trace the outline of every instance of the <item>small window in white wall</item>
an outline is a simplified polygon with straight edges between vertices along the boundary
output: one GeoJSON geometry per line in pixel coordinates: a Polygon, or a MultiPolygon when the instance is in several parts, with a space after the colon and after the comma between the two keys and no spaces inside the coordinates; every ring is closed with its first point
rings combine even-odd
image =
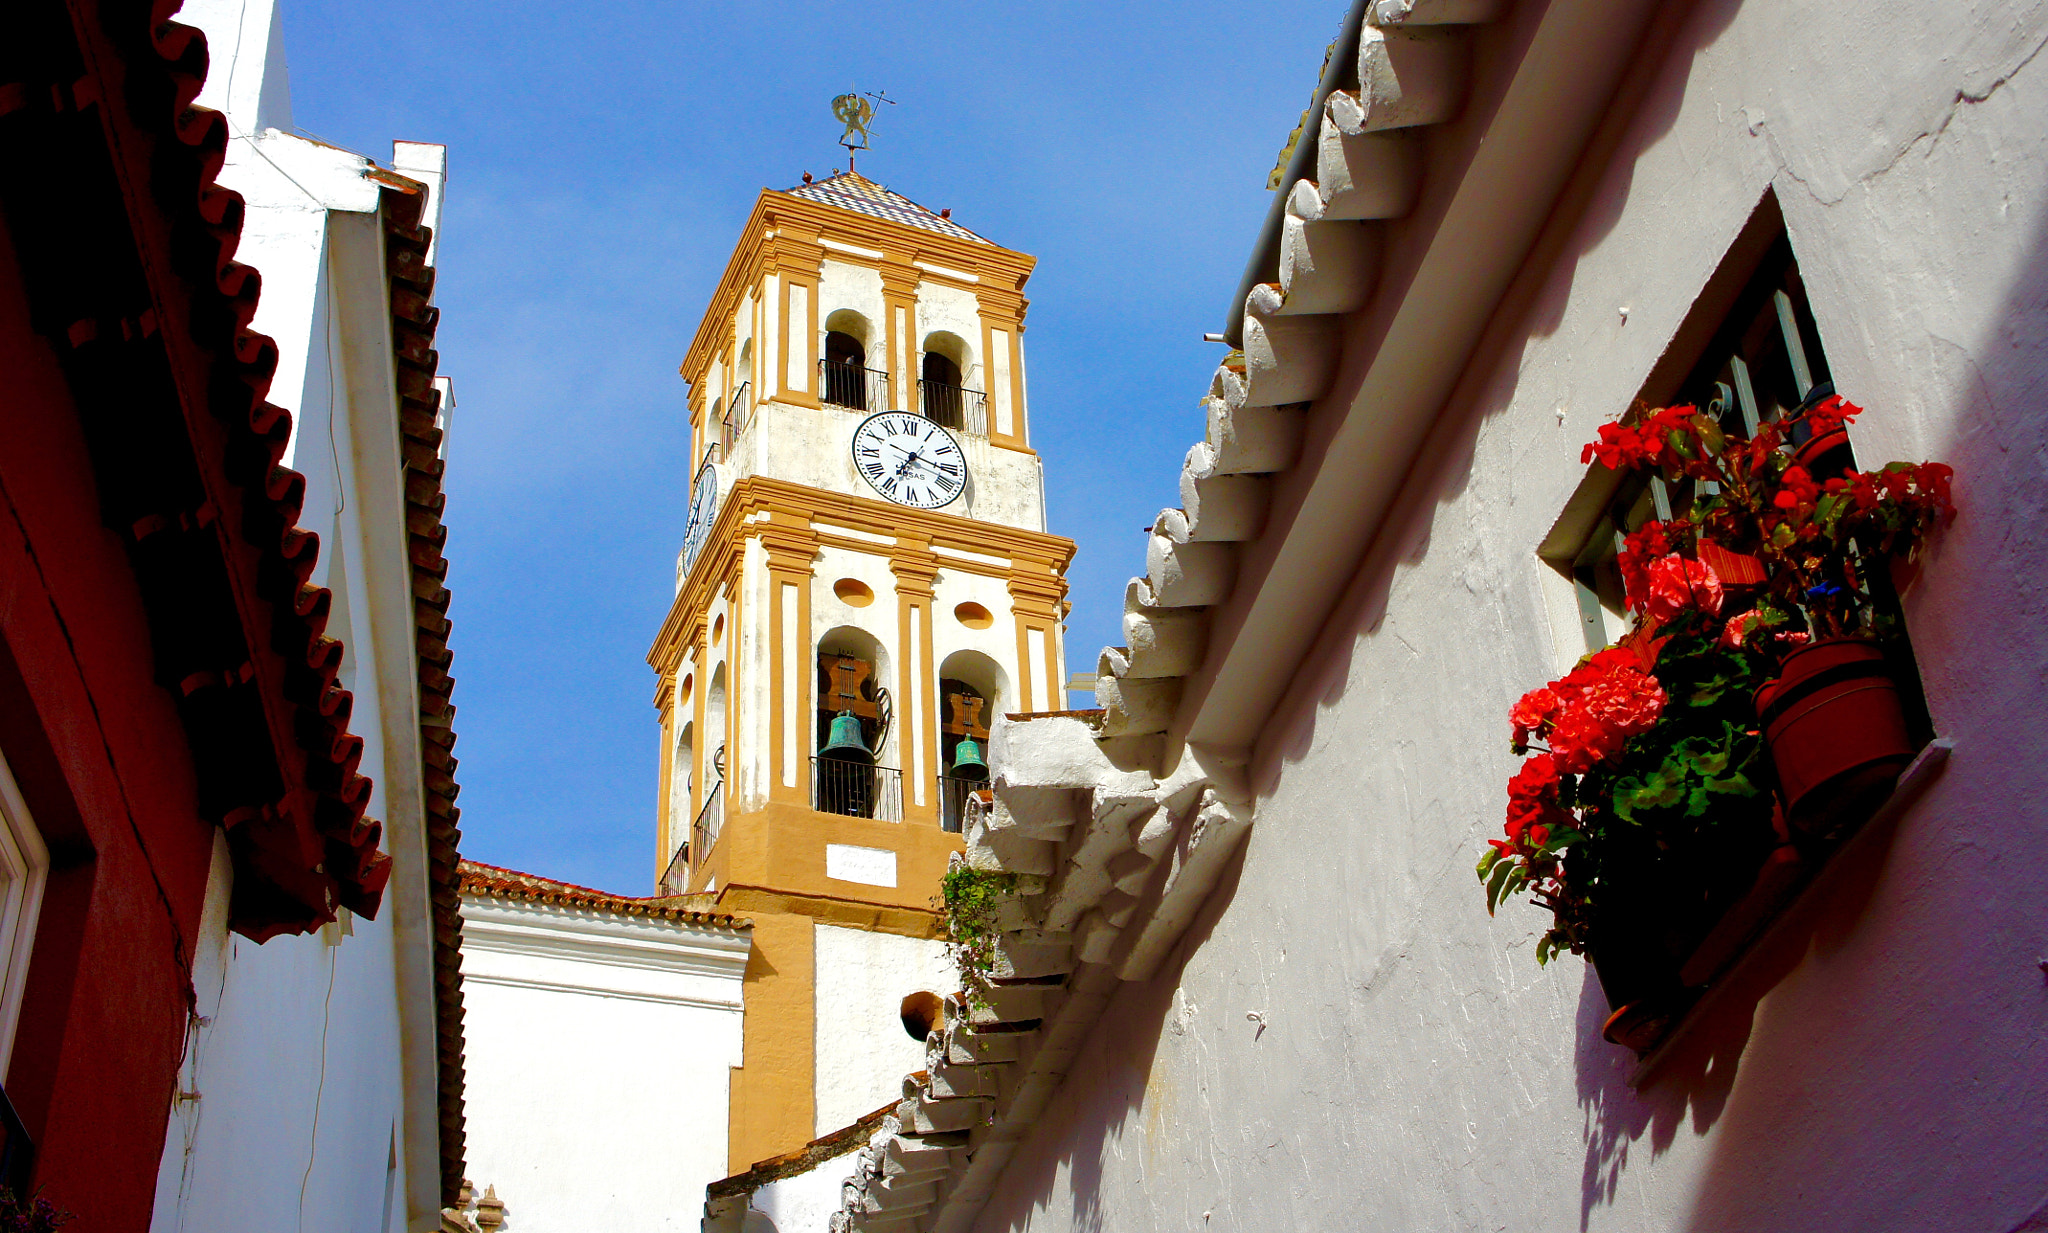
{"type": "MultiPolygon", "coordinates": [[[[1829,368],[1793,251],[1773,199],[1766,200],[1699,301],[1676,342],[1637,399],[1638,408],[1689,403],[1720,421],[1726,431],[1750,437],[1760,424],[1834,392],[1829,368]],[[1691,363],[1686,371],[1669,366],[1676,360],[1691,363]],[[1689,360],[1688,343],[1700,353],[1689,360]]],[[[1580,636],[1586,651],[1597,651],[1619,638],[1630,626],[1617,559],[1624,537],[1650,522],[1687,517],[1699,488],[1697,480],[1669,485],[1663,478],[1619,474],[1595,463],[1538,553],[1573,585],[1580,636]]]]}
{"type": "Polygon", "coordinates": [[[32,820],[4,757],[0,755],[0,1074],[6,1073],[23,998],[48,861],[48,852],[32,820]]]}

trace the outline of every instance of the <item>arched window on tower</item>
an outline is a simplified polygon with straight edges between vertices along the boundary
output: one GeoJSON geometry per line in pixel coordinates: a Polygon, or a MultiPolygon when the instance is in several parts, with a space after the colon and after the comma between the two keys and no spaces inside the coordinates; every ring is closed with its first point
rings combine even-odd
{"type": "MultiPolygon", "coordinates": [[[[719,663],[715,670],[705,698],[703,750],[705,754],[704,801],[692,823],[689,839],[690,860],[693,868],[701,868],[715,844],[722,828],[725,794],[724,782],[727,697],[727,673],[725,663],[719,663]]],[[[693,739],[693,765],[696,745],[693,739]]]]}
{"type": "Polygon", "coordinates": [[[702,858],[700,853],[693,858],[690,842],[695,820],[692,814],[695,761],[695,724],[686,722],[679,732],[671,763],[668,817],[669,859],[662,878],[662,894],[687,893],[689,861],[702,858]]]}
{"type": "Polygon", "coordinates": [[[851,310],[841,309],[828,314],[820,373],[819,393],[822,402],[857,411],[882,410],[887,406],[886,375],[867,368],[867,354],[871,332],[866,318],[851,310]]]}
{"type": "Polygon", "coordinates": [[[998,712],[1006,682],[1001,668],[989,657],[977,651],[963,650],[949,655],[941,665],[939,686],[940,708],[940,796],[942,829],[956,833],[962,830],[970,799],[987,791],[989,726],[998,712]]]}
{"type": "Polygon", "coordinates": [[[949,332],[938,331],[926,337],[920,364],[919,405],[922,415],[946,428],[986,436],[985,394],[965,388],[967,374],[971,366],[968,349],[964,340],[949,332]]]}
{"type": "Polygon", "coordinates": [[[892,821],[901,821],[900,770],[884,764],[893,717],[892,698],[882,682],[888,669],[879,642],[863,630],[839,626],[820,639],[817,656],[816,756],[812,759],[813,807],[822,812],[892,821]]]}

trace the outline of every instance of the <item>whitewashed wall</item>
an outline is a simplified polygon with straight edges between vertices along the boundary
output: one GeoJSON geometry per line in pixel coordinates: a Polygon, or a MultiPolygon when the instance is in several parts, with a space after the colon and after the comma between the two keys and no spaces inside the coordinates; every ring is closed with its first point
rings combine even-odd
{"type": "MultiPolygon", "coordinates": [[[[279,1227],[344,1232],[438,1228],[439,1156],[433,982],[417,725],[416,666],[384,244],[377,185],[363,177],[367,159],[292,135],[279,16],[271,0],[191,0],[177,16],[207,33],[212,67],[198,103],[226,111],[232,135],[220,183],[241,193],[247,208],[237,259],[259,269],[265,284],[253,327],[276,340],[280,359],[269,397],[296,417],[286,461],[308,479],[302,523],[322,535],[314,582],[335,593],[328,633],[347,645],[339,682],[355,694],[351,730],[366,742],[360,770],[376,785],[366,813],[382,821],[395,872],[376,921],[350,917],[313,935],[278,938],[259,946],[226,931],[231,872],[219,844],[195,951],[196,1012],[167,1133],[152,1224],[153,1233],[279,1227]]],[[[439,147],[399,146],[429,188],[428,226],[437,222],[443,164],[439,147]]]]}
{"type": "Polygon", "coordinates": [[[856,1163],[854,1153],[865,1144],[857,1140],[847,1145],[842,1153],[816,1162],[804,1171],[770,1181],[749,1192],[706,1201],[701,1233],[829,1233],[831,1215],[840,1207],[843,1185],[856,1163]]]}
{"type": "Polygon", "coordinates": [[[616,914],[466,896],[463,907],[468,1169],[478,1189],[491,1185],[508,1207],[508,1227],[527,1233],[580,1233],[584,1230],[695,1230],[708,1183],[725,1175],[729,1069],[742,1063],[741,985],[749,947],[745,933],[616,914]]]}
{"type": "Polygon", "coordinates": [[[2048,950],[2048,892],[2027,858],[2041,838],[2048,625],[2043,619],[2048,269],[2048,13],[2034,3],[1715,3],[1700,4],[1612,160],[1579,227],[1433,437],[1427,459],[1342,615],[1353,635],[1296,682],[1249,845],[1160,977],[1121,989],[977,1229],[2019,1230],[2048,1223],[2048,1007],[2037,962],[2048,950]],[[1957,743],[1946,773],[1903,821],[1884,854],[1810,909],[1824,925],[1750,1014],[1722,1024],[1643,1092],[1626,1086],[1633,1056],[1599,1039],[1606,1006],[1590,970],[1570,956],[1539,969],[1531,953],[1545,914],[1521,903],[1489,921],[1471,865],[1503,815],[1508,704],[1559,669],[1575,631],[1553,628],[1537,546],[1582,474],[1578,447],[1623,410],[1767,186],[1777,190],[1839,389],[1870,412],[1855,428],[1859,456],[1950,461],[1962,517],[1942,539],[1907,610],[1937,730],[1957,743]]]}
{"type": "Polygon", "coordinates": [[[847,1126],[901,1095],[903,1074],[923,1068],[924,1041],[912,1039],[900,1024],[900,1006],[905,995],[922,991],[948,996],[960,983],[940,941],[819,924],[815,927],[815,1135],[822,1136],[847,1126]]]}

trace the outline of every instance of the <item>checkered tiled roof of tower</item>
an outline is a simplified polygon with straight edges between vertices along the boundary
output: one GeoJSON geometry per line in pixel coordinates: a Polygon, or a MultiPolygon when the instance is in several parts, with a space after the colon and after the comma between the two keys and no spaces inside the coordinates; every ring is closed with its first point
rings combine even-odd
{"type": "Polygon", "coordinates": [[[978,243],[993,243],[946,218],[851,170],[786,190],[790,195],[978,243]]]}

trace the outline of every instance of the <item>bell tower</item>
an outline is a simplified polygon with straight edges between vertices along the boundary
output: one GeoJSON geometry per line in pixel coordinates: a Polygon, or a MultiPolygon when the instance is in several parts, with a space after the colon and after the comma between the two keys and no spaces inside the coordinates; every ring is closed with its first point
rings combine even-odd
{"type": "Polygon", "coordinates": [[[663,894],[686,894],[753,922],[754,958],[747,973],[744,1060],[733,1072],[728,1154],[735,1172],[848,1124],[897,1095],[893,1078],[922,1065],[921,1009],[954,989],[933,906],[969,800],[986,778],[987,725],[997,713],[1061,709],[1065,671],[1061,633],[1071,541],[1045,533],[1041,460],[1030,448],[1022,333],[1032,261],[852,171],[759,196],[683,362],[692,432],[691,500],[671,609],[651,651],[663,748],[656,866],[663,894]]]}

